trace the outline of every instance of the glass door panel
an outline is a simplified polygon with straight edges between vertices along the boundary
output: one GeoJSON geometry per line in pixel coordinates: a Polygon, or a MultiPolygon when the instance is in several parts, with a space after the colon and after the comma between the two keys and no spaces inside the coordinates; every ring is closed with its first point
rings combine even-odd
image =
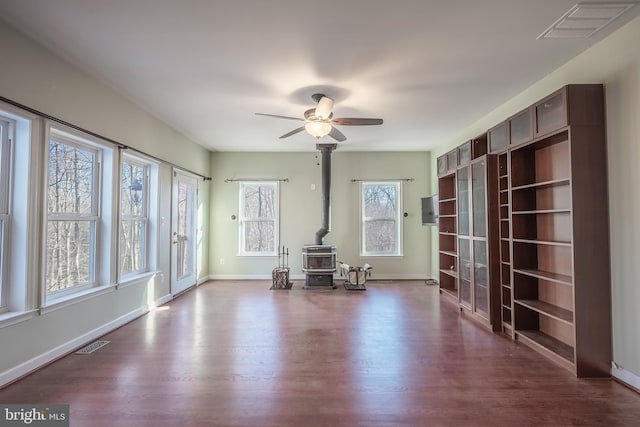
{"type": "Polygon", "coordinates": [[[473,236],[478,237],[486,237],[487,227],[486,196],[486,164],[484,159],[472,164],[472,180],[473,232],[473,236]]]}
{"type": "Polygon", "coordinates": [[[459,294],[460,302],[467,306],[471,306],[471,265],[470,240],[466,238],[459,238],[458,242],[459,258],[459,294]]]}
{"type": "Polygon", "coordinates": [[[469,216],[469,186],[468,182],[469,178],[469,167],[463,167],[458,170],[457,177],[457,191],[458,213],[458,234],[468,236],[470,231],[469,226],[470,217],[469,216]]]}
{"type": "Polygon", "coordinates": [[[489,299],[487,271],[487,244],[486,240],[473,240],[474,290],[473,289],[474,306],[474,311],[486,318],[488,318],[489,306],[488,299],[489,299]]]}

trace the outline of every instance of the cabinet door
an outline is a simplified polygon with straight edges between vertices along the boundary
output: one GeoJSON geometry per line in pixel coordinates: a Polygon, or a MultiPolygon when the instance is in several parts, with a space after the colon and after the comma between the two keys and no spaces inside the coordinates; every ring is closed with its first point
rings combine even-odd
{"type": "Polygon", "coordinates": [[[447,155],[443,155],[437,158],[437,167],[438,175],[440,176],[446,174],[448,170],[447,163],[447,155]]]}
{"type": "Polygon", "coordinates": [[[509,121],[510,143],[513,146],[529,141],[533,139],[532,116],[532,109],[528,108],[514,116],[509,121]]]}
{"type": "Polygon", "coordinates": [[[461,303],[471,308],[471,265],[472,267],[470,242],[469,238],[458,238],[459,264],[459,298],[461,303]]]}
{"type": "Polygon", "coordinates": [[[561,128],[567,125],[567,115],[566,92],[566,88],[564,88],[541,101],[535,104],[536,136],[540,136],[561,128]]]}
{"type": "Polygon", "coordinates": [[[508,143],[508,139],[507,128],[506,123],[501,123],[488,131],[489,148],[489,152],[492,153],[503,151],[507,148],[508,143]]]}
{"type": "Polygon", "coordinates": [[[461,166],[467,165],[471,160],[471,142],[467,142],[458,147],[458,165],[461,166]]]}
{"type": "Polygon", "coordinates": [[[466,236],[470,235],[470,214],[469,207],[470,209],[469,190],[469,167],[463,167],[458,170],[457,177],[457,191],[458,213],[458,234],[466,236]]]}
{"type": "Polygon", "coordinates": [[[456,168],[458,163],[457,160],[457,149],[455,149],[447,153],[447,163],[448,171],[451,172],[455,171],[456,168]]]}
{"type": "Polygon", "coordinates": [[[487,233],[487,222],[486,199],[486,163],[485,159],[473,162],[471,169],[472,174],[471,179],[472,202],[473,222],[473,236],[478,237],[486,237],[487,233]]]}
{"type": "Polygon", "coordinates": [[[474,268],[473,283],[473,297],[474,301],[473,310],[484,318],[489,319],[489,297],[488,280],[487,257],[487,240],[473,240],[473,264],[474,268]]]}

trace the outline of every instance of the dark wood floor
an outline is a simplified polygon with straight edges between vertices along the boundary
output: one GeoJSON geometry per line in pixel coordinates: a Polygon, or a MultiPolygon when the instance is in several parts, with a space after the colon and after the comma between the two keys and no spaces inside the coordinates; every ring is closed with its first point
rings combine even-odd
{"type": "Polygon", "coordinates": [[[269,291],[269,282],[209,282],[171,302],[165,310],[157,310],[103,337],[112,342],[90,355],[70,355],[0,391],[1,403],[69,403],[72,426],[301,426],[490,426],[560,425],[639,426],[640,422],[640,395],[611,380],[580,380],[527,348],[489,332],[461,316],[454,306],[439,298],[437,289],[418,282],[368,282],[367,292],[327,291],[304,291],[298,283],[291,291],[269,291]]]}

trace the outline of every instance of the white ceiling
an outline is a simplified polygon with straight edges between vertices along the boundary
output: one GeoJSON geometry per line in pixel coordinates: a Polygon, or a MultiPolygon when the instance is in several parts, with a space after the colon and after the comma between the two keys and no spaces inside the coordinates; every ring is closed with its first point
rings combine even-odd
{"type": "Polygon", "coordinates": [[[321,91],[335,99],[335,117],[383,117],[383,126],[339,127],[348,139],[339,145],[343,150],[394,151],[431,149],[448,135],[468,125],[552,71],[640,13],[638,5],[589,39],[535,40],[539,35],[575,4],[575,0],[171,0],[0,0],[0,18],[124,95],[150,113],[202,145],[214,151],[306,151],[315,149],[315,140],[304,132],[281,141],[277,137],[301,125],[297,122],[253,115],[258,112],[300,117],[306,109],[314,106],[310,95],[321,91]]]}

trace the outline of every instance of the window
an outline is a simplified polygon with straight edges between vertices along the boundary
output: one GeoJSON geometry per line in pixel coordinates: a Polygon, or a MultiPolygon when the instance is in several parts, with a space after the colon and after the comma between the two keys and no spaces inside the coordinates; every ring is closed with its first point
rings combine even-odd
{"type": "Polygon", "coordinates": [[[277,255],[279,229],[278,218],[279,193],[278,182],[241,182],[239,189],[240,211],[239,220],[240,243],[239,254],[244,255],[273,256],[277,255]]]}
{"type": "Polygon", "coordinates": [[[10,169],[10,122],[0,117],[0,313],[7,310],[8,285],[7,276],[8,264],[7,255],[9,252],[9,217],[10,184],[11,180],[10,169]]]}
{"type": "Polygon", "coordinates": [[[77,138],[52,130],[49,136],[47,166],[47,191],[46,200],[47,206],[46,229],[46,295],[55,297],[65,295],[96,285],[96,255],[99,214],[100,173],[99,166],[101,151],[98,147],[88,144],[77,138]]]}
{"type": "Polygon", "coordinates": [[[37,167],[41,145],[37,147],[33,141],[41,132],[40,122],[35,116],[9,105],[0,102],[0,328],[25,313],[34,306],[30,285],[40,282],[39,272],[40,248],[38,233],[41,224],[37,209],[38,201],[33,197],[43,178],[42,167],[37,167]]]}
{"type": "Polygon", "coordinates": [[[401,213],[402,209],[401,182],[363,182],[361,188],[361,256],[402,256],[402,226],[401,213]]]}
{"type": "Polygon", "coordinates": [[[149,166],[129,156],[125,156],[122,162],[120,182],[120,236],[119,240],[120,254],[120,272],[123,277],[148,271],[147,247],[148,243],[149,213],[149,166]]]}

